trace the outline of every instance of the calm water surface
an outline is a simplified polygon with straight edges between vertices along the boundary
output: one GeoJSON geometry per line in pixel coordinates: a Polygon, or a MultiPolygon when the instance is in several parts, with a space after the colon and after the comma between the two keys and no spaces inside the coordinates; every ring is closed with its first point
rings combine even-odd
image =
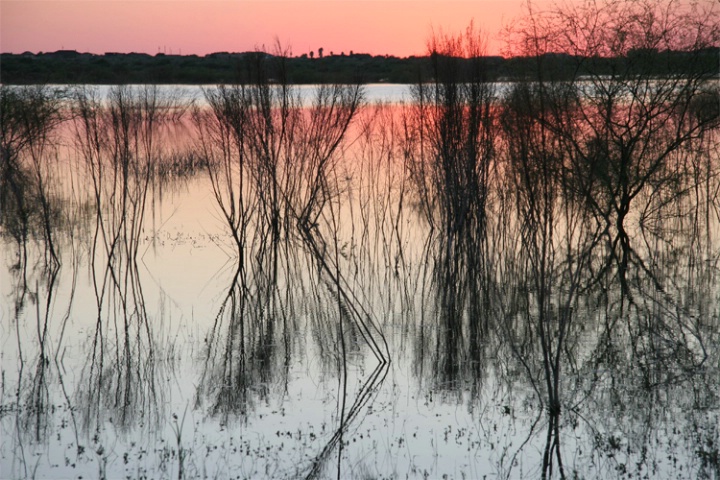
{"type": "MultiPolygon", "coordinates": [[[[523,236],[522,222],[496,185],[483,235],[454,235],[430,226],[404,173],[402,158],[381,118],[391,118],[399,112],[364,108],[359,124],[373,127],[353,129],[338,161],[332,196],[315,221],[314,243],[291,229],[274,240],[260,221],[250,217],[241,256],[203,166],[150,179],[144,204],[131,211],[104,189],[102,213],[96,211],[91,173],[70,127],[63,128],[44,169],[53,206],[52,237],[59,264],[48,262],[47,234],[39,221],[21,242],[7,222],[0,232],[2,374],[0,468],[1,478],[538,478],[543,474],[584,478],[718,478],[720,422],[720,250],[717,203],[708,205],[684,196],[663,218],[643,216],[657,204],[643,192],[628,217],[629,248],[620,256],[588,217],[559,208],[550,241],[550,265],[541,271],[523,236]],[[541,342],[536,324],[548,318],[547,342],[541,342]],[[589,244],[596,245],[586,260],[576,253],[589,244]],[[539,275],[547,275],[548,290],[537,289],[539,275]],[[548,399],[555,388],[560,393],[557,405],[548,399]]],[[[181,158],[196,141],[173,144],[170,128],[155,138],[162,158],[181,158]]],[[[370,86],[366,98],[394,102],[404,98],[404,86],[370,86]]],[[[182,98],[199,98],[199,87],[186,87],[182,98]]]]}

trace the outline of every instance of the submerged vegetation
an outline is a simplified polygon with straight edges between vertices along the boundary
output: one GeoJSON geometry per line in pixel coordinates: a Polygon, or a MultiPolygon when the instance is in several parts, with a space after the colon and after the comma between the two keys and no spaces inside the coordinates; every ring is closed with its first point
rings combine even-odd
{"type": "Polygon", "coordinates": [[[202,101],[189,101],[160,86],[112,86],[104,96],[94,87],[0,87],[2,158],[0,165],[0,237],[4,250],[2,334],[1,469],[18,478],[61,476],[196,478],[203,477],[417,477],[588,478],[603,477],[718,478],[720,471],[717,437],[720,414],[720,86],[717,61],[707,61],[720,42],[718,12],[688,7],[657,9],[652,1],[596,4],[531,16],[512,33],[514,52],[525,59],[521,81],[498,84],[496,65],[484,55],[482,36],[471,26],[460,35],[435,35],[404,104],[369,104],[362,83],[321,83],[309,97],[294,85],[294,60],[284,48],[242,56],[232,83],[204,88],[202,101]],[[222,259],[208,277],[192,257],[212,263],[222,259]],[[555,51],[567,52],[557,70],[555,51]]]}

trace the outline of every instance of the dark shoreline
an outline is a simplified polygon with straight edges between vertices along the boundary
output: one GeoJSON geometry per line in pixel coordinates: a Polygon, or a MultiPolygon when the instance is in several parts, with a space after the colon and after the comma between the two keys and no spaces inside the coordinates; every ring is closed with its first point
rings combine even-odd
{"type": "MultiPolygon", "coordinates": [[[[343,83],[416,83],[430,78],[430,56],[403,58],[385,55],[373,56],[368,54],[330,55],[322,58],[296,57],[278,57],[258,52],[231,53],[221,52],[203,56],[130,53],[108,53],[101,55],[63,50],[49,53],[0,54],[0,83],[13,85],[34,84],[192,84],[234,83],[243,81],[245,64],[259,55],[282,63],[281,72],[291,84],[343,83]]],[[[714,47],[697,52],[674,52],[636,51],[626,57],[610,58],[584,58],[561,54],[547,54],[541,57],[520,57],[506,58],[495,56],[477,58],[489,81],[535,79],[540,70],[547,79],[558,80],[574,78],[591,70],[594,75],[634,69],[641,73],[660,76],[682,70],[684,65],[695,73],[701,71],[710,75],[720,75],[720,48],[714,47]]]]}

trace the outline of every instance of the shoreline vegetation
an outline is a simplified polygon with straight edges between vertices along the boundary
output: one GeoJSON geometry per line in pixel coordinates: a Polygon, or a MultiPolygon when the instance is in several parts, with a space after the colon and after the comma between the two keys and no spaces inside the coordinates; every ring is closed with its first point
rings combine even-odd
{"type": "MultiPolygon", "coordinates": [[[[53,84],[197,84],[242,83],[244,65],[255,56],[280,57],[266,52],[214,53],[203,56],[132,53],[111,53],[99,54],[81,53],[74,50],[61,50],[43,53],[0,54],[0,83],[7,85],[53,84]]],[[[684,64],[710,75],[720,75],[720,47],[713,46],[691,52],[661,51],[654,49],[634,49],[623,56],[607,57],[582,57],[561,53],[547,53],[537,56],[518,56],[510,58],[491,56],[457,59],[462,62],[480,61],[488,81],[516,81],[537,77],[539,64],[547,75],[556,80],[572,79],[590,73],[594,75],[624,70],[630,65],[640,68],[643,74],[661,77],[678,73],[684,64]],[[693,62],[686,61],[693,56],[693,62]]],[[[433,55],[401,57],[344,52],[311,59],[306,53],[298,57],[282,56],[288,84],[374,83],[411,84],[431,79],[433,55]]],[[[699,72],[683,72],[691,75],[699,72]]]]}

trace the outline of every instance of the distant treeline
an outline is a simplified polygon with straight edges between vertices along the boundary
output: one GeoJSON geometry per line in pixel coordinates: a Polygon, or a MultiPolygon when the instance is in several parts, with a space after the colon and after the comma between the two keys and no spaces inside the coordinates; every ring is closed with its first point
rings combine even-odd
{"type": "MultiPolygon", "coordinates": [[[[245,65],[259,55],[273,57],[269,54],[256,52],[233,53],[221,52],[203,56],[130,53],[108,53],[101,55],[81,53],[70,49],[49,53],[0,54],[0,82],[7,84],[81,83],[86,84],[202,84],[246,82],[245,65]]],[[[546,54],[541,57],[513,57],[487,56],[479,59],[488,80],[516,80],[536,76],[540,70],[554,79],[572,78],[590,71],[595,75],[605,72],[609,75],[616,71],[638,70],[639,74],[663,75],[682,71],[685,65],[696,73],[698,69],[709,74],[720,74],[720,48],[714,47],[694,52],[682,52],[647,50],[633,50],[626,57],[604,58],[585,58],[562,54],[546,54]]],[[[391,56],[374,56],[367,54],[336,55],[319,58],[301,57],[275,57],[283,66],[278,70],[290,83],[303,84],[330,83],[412,83],[429,80],[432,55],[402,58],[391,56]]]]}

